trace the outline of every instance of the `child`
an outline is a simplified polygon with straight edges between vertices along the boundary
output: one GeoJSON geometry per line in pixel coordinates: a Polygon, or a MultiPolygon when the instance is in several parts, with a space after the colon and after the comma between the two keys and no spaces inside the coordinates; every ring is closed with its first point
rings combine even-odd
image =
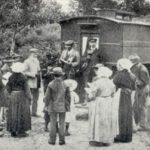
{"type": "Polygon", "coordinates": [[[62,77],[64,74],[62,70],[63,69],[59,67],[55,67],[53,70],[54,80],[50,82],[47,88],[46,93],[44,99],[45,104],[48,109],[48,111],[51,117],[50,133],[50,137],[48,143],[52,145],[55,145],[56,139],[56,126],[57,118],[59,115],[59,143],[60,145],[64,145],[65,143],[65,113],[70,110],[70,93],[63,80],[62,81],[62,77]]]}
{"type": "Polygon", "coordinates": [[[67,87],[69,88],[71,97],[70,112],[68,112],[67,111],[65,120],[66,124],[66,129],[65,134],[66,136],[70,136],[69,130],[70,122],[74,120],[71,119],[75,119],[75,109],[74,111],[75,107],[75,103],[78,103],[79,101],[79,97],[75,91],[74,91],[77,87],[78,85],[76,81],[71,79],[67,79],[64,81],[67,87]]]}

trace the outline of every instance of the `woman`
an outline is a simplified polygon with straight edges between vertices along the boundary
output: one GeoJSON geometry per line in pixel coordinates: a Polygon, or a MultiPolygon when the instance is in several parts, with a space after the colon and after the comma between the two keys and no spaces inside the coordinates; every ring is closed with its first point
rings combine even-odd
{"type": "Polygon", "coordinates": [[[109,68],[105,67],[101,67],[96,71],[97,76],[91,84],[87,84],[91,87],[89,89],[85,89],[89,95],[89,100],[91,100],[91,102],[89,106],[89,138],[90,142],[89,143],[90,145],[105,146],[111,144],[114,140],[114,131],[113,127],[114,121],[112,115],[112,103],[113,99],[112,97],[114,93],[115,89],[115,87],[113,83],[109,78],[112,74],[112,72],[109,68]]]}
{"type": "Polygon", "coordinates": [[[13,73],[12,74],[10,77],[6,86],[7,90],[10,95],[8,106],[7,130],[11,133],[11,136],[27,136],[26,131],[31,129],[31,125],[30,106],[30,102],[32,98],[30,90],[28,86],[27,81],[25,77],[22,73],[24,70],[24,66],[22,63],[16,62],[18,63],[14,63],[11,68],[13,73]]]}
{"type": "Polygon", "coordinates": [[[121,89],[120,95],[119,112],[119,135],[115,138],[115,142],[131,142],[132,140],[132,104],[131,95],[133,90],[135,90],[135,77],[130,71],[130,67],[131,69],[132,64],[130,61],[130,60],[124,58],[119,60],[118,59],[117,66],[118,72],[115,74],[113,79],[114,83],[118,89],[121,89]]]}

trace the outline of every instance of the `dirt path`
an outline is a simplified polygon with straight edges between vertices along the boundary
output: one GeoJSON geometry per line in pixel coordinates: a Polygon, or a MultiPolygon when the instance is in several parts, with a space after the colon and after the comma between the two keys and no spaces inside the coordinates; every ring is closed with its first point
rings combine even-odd
{"type": "Polygon", "coordinates": [[[45,132],[44,131],[44,121],[42,117],[38,117],[40,118],[32,118],[32,122],[33,126],[32,131],[29,132],[29,137],[23,138],[13,138],[6,132],[5,136],[1,138],[0,139],[0,150],[99,150],[97,149],[106,150],[104,149],[111,150],[149,150],[150,148],[150,138],[147,132],[139,132],[133,135],[133,142],[128,144],[112,144],[111,146],[107,147],[93,147],[89,146],[88,141],[88,134],[87,136],[88,130],[88,122],[86,121],[77,121],[73,122],[70,130],[71,134],[71,136],[66,138],[66,143],[68,143],[64,146],[59,146],[58,144],[58,140],[55,146],[52,146],[47,143],[49,134],[45,132]]]}
{"type": "MultiPolygon", "coordinates": [[[[0,138],[0,150],[100,150],[128,150],[150,150],[150,134],[147,132],[139,132],[133,135],[133,139],[132,143],[124,144],[115,144],[115,143],[108,147],[95,147],[89,146],[88,139],[88,122],[86,121],[74,121],[71,126],[70,128],[71,136],[70,136],[66,138],[66,143],[68,143],[64,146],[58,146],[58,140],[55,146],[48,145],[48,141],[49,133],[44,132],[44,121],[43,117],[39,117],[37,118],[32,118],[32,129],[29,133],[29,137],[23,138],[12,138],[6,131],[4,137],[0,138]]],[[[39,106],[41,106],[38,110],[40,115],[42,116],[42,111],[43,105],[42,100],[40,97],[39,106]]],[[[41,98],[42,97],[42,92],[41,94],[41,98]]]]}

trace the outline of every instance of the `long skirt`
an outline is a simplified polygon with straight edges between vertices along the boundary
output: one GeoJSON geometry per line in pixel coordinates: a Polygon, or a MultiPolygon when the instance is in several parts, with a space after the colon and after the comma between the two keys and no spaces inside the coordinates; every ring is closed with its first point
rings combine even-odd
{"type": "Polygon", "coordinates": [[[119,113],[119,136],[120,140],[125,141],[131,141],[132,139],[132,106],[131,95],[132,91],[129,89],[122,89],[120,95],[119,113]]]}
{"type": "Polygon", "coordinates": [[[114,121],[112,115],[112,98],[110,97],[105,98],[97,97],[95,101],[90,102],[89,111],[89,140],[91,141],[105,143],[109,143],[109,144],[113,142],[114,140],[115,135],[114,134],[114,121]]]}
{"type": "Polygon", "coordinates": [[[149,98],[149,86],[147,86],[145,87],[140,89],[136,89],[135,96],[135,100],[133,106],[134,111],[134,115],[135,123],[140,125],[142,127],[146,128],[147,124],[147,116],[146,111],[147,109],[146,104],[149,98]]]}
{"type": "Polygon", "coordinates": [[[65,122],[71,123],[69,122],[75,121],[75,103],[78,103],[79,101],[79,97],[77,93],[73,91],[71,91],[71,99],[70,112],[66,112],[65,122]]]}
{"type": "Polygon", "coordinates": [[[8,106],[7,129],[10,132],[15,132],[22,133],[26,131],[31,129],[31,124],[30,107],[29,101],[30,100],[26,99],[25,93],[24,95],[24,91],[12,91],[11,95],[10,96],[9,104],[8,106]]]}

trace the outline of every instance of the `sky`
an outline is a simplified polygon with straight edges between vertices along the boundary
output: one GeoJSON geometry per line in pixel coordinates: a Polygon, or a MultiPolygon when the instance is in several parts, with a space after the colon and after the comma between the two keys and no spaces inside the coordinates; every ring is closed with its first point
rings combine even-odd
{"type": "Polygon", "coordinates": [[[70,0],[55,0],[62,5],[62,10],[66,12],[69,11],[69,6],[70,0]]]}

